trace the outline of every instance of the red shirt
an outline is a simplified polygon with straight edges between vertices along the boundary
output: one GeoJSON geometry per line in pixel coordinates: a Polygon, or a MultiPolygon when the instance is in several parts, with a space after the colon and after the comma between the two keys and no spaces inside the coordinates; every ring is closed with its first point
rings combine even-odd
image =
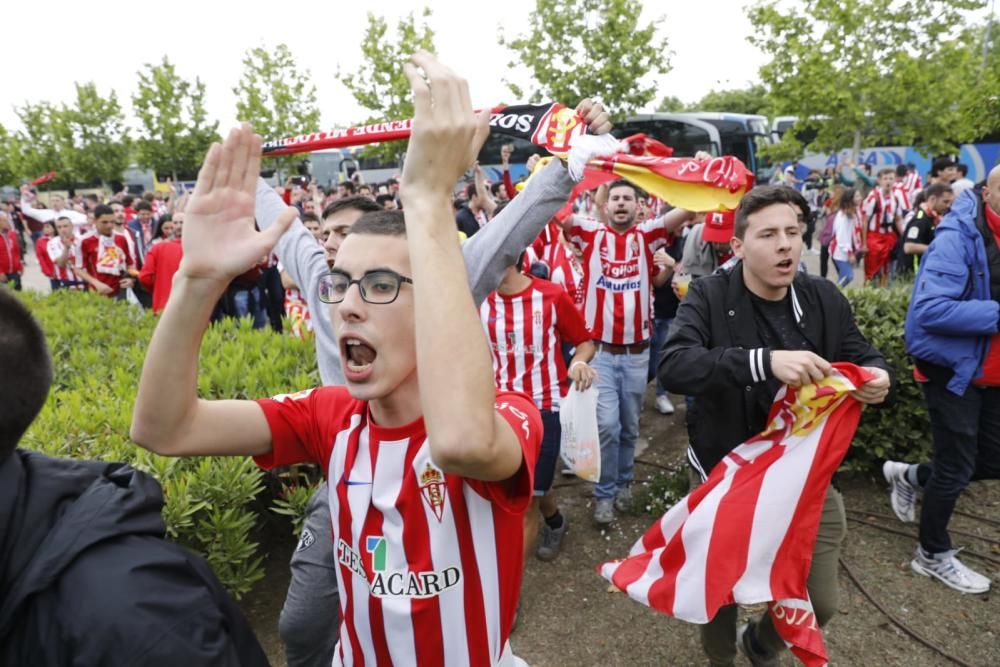
{"type": "Polygon", "coordinates": [[[35,247],[37,260],[44,276],[51,278],[55,275],[55,267],[54,263],[49,256],[47,249],[51,237],[43,236],[37,240],[35,247]]]}
{"type": "Polygon", "coordinates": [[[551,282],[531,277],[531,282],[525,289],[515,294],[508,295],[492,292],[482,304],[480,310],[481,318],[489,340],[493,359],[496,386],[502,391],[521,392],[529,396],[540,410],[555,412],[559,411],[560,399],[568,392],[567,373],[562,352],[563,342],[577,345],[592,338],[581,316],[565,291],[551,282]]]}
{"type": "MultiPolygon", "coordinates": [[[[65,241],[61,237],[57,236],[49,239],[47,246],[47,251],[48,257],[54,268],[54,273],[53,277],[59,280],[64,281],[78,282],[80,279],[73,267],[80,264],[80,241],[74,237],[70,244],[66,266],[60,267],[56,260],[62,257],[66,249],[65,241]]],[[[82,289],[82,286],[74,286],[74,289],[82,289]]]]}
{"type": "Polygon", "coordinates": [[[17,235],[16,231],[12,228],[4,233],[0,233],[0,274],[6,274],[21,273],[23,269],[17,235]]]}
{"type": "MultiPolygon", "coordinates": [[[[1000,386],[1000,332],[992,336],[988,347],[988,351],[982,367],[983,375],[973,382],[976,386],[1000,386]]],[[[991,209],[988,204],[983,203],[986,222],[993,234],[996,243],[1000,247],[1000,216],[991,209]]]]}
{"type": "Polygon", "coordinates": [[[592,219],[574,215],[569,239],[582,250],[585,284],[584,311],[586,324],[596,340],[618,345],[626,345],[647,341],[651,336],[653,252],[667,244],[667,234],[661,219],[644,221],[620,234],[609,226],[592,219]]]}
{"type": "Polygon", "coordinates": [[[443,472],[432,459],[422,419],[400,428],[384,428],[373,422],[366,402],[353,399],[345,387],[325,387],[259,401],[271,430],[272,452],[254,459],[263,469],[309,461],[319,463],[327,475],[341,614],[337,665],[496,665],[512,628],[522,578],[523,518],[532,498],[533,473],[543,432],[538,411],[524,395],[497,393],[496,408],[520,440],[525,460],[518,473],[505,481],[485,482],[443,472]]]}
{"type": "Polygon", "coordinates": [[[112,233],[109,237],[96,234],[85,237],[80,242],[80,251],[77,257],[77,268],[84,268],[90,276],[110,287],[113,291],[107,296],[116,296],[120,288],[120,280],[128,277],[127,268],[134,268],[134,261],[131,257],[126,239],[121,235],[112,233]]]}
{"type": "Polygon", "coordinates": [[[155,313],[162,312],[166,305],[170,295],[174,275],[179,267],[183,255],[181,239],[172,239],[154,245],[147,253],[143,267],[138,277],[139,281],[152,295],[152,308],[155,313]]]}

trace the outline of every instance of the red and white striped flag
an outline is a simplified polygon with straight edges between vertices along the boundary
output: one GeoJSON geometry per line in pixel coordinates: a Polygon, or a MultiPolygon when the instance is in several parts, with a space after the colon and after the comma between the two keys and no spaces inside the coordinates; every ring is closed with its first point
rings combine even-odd
{"type": "Polygon", "coordinates": [[[600,573],[635,600],[671,616],[694,623],[707,623],[723,605],[767,602],[777,631],[796,656],[810,667],[825,665],[827,661],[824,643],[809,600],[806,584],[821,513],[830,480],[846,453],[859,422],[862,405],[848,395],[872,376],[853,364],[837,363],[832,375],[815,384],[798,388],[784,387],[775,398],[765,431],[733,449],[713,470],[706,481],[678,503],[644,534],[624,560],[602,564],[600,573]]]}

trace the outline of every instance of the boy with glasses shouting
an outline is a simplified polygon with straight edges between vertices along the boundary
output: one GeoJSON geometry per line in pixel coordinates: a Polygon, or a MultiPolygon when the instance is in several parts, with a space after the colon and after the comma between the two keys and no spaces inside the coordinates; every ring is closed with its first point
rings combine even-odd
{"type": "Polygon", "coordinates": [[[451,210],[451,189],[478,152],[488,130],[488,113],[473,113],[466,83],[427,54],[418,54],[404,67],[414,93],[415,114],[401,190],[406,211],[363,214],[339,248],[336,269],[321,282],[322,297],[330,303],[347,386],[321,388],[259,401],[207,401],[197,399],[197,353],[213,307],[230,280],[268,253],[296,216],[291,208],[263,233],[254,231],[253,214],[261,141],[245,124],[208,153],[186,213],[184,258],[175,280],[172,295],[150,343],[135,407],[132,436],[140,445],[163,455],[252,455],[263,468],[315,460],[327,473],[342,618],[334,665],[445,664],[516,665],[508,644],[521,580],[523,515],[532,498],[532,476],[542,431],[538,411],[525,396],[495,391],[491,358],[467,283],[453,278],[465,272],[451,210]]]}

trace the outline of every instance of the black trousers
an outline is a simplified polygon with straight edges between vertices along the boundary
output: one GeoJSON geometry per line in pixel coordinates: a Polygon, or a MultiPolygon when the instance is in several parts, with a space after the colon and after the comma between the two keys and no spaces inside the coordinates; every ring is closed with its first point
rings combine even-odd
{"type": "Polygon", "coordinates": [[[933,442],[933,458],[931,464],[922,464],[917,474],[920,481],[926,480],[920,519],[920,543],[925,552],[935,554],[951,550],[952,545],[947,528],[957,500],[970,481],[985,479],[1000,479],[1000,387],[970,387],[961,397],[949,391],[944,386],[933,381],[924,383],[923,388],[929,411],[933,442]]]}

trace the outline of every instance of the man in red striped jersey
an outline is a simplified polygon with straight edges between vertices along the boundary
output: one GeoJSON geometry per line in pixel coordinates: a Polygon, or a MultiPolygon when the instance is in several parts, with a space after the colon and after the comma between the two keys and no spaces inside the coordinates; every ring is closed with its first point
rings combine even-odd
{"type": "Polygon", "coordinates": [[[401,190],[406,212],[381,211],[363,215],[339,248],[336,266],[319,285],[324,300],[337,305],[332,310],[347,387],[327,387],[261,401],[200,401],[197,397],[197,351],[213,307],[231,279],[256,264],[294,220],[297,211],[289,208],[263,232],[254,231],[254,199],[262,142],[246,125],[232,131],[224,144],[211,147],[186,212],[183,261],[149,347],[135,407],[131,436],[141,445],[164,455],[253,455],[264,468],[309,460],[318,462],[327,474],[342,618],[334,665],[515,665],[508,644],[521,579],[523,514],[529,507],[541,429],[537,408],[524,395],[496,392],[490,356],[467,282],[454,279],[466,270],[454,228],[450,190],[474,158],[488,131],[488,113],[473,113],[466,82],[422,52],[404,67],[414,92],[415,113],[401,190]]]}
{"type": "Polygon", "coordinates": [[[654,270],[653,253],[667,244],[668,237],[694,214],[682,209],[675,209],[656,219],[637,223],[639,191],[627,181],[619,180],[610,184],[605,208],[607,223],[576,215],[568,216],[563,224],[566,235],[583,253],[585,322],[599,348],[592,364],[598,375],[598,424],[601,443],[601,476],[594,488],[595,505],[594,520],[600,527],[614,522],[615,510],[626,511],[631,504],[634,457],[642,398],[647,381],[650,339],[652,335],[652,282],[654,270]]]}
{"type": "Polygon", "coordinates": [[[480,308],[480,315],[492,350],[495,385],[502,391],[520,392],[530,396],[541,413],[543,437],[535,474],[533,502],[524,522],[525,558],[533,551],[542,519],[542,542],[535,554],[542,560],[549,561],[557,557],[567,526],[554,498],[550,493],[560,449],[561,431],[559,412],[560,401],[568,392],[567,373],[581,390],[589,388],[596,375],[588,363],[594,356],[595,346],[579,312],[564,289],[549,281],[526,275],[519,270],[520,260],[510,267],[497,290],[489,295],[480,308]],[[562,352],[563,343],[576,347],[567,372],[562,352]]]}
{"type": "Polygon", "coordinates": [[[57,236],[50,239],[47,248],[48,255],[54,266],[54,274],[55,288],[84,290],[87,284],[78,276],[73,267],[77,264],[82,262],[79,239],[75,235],[75,230],[72,221],[66,217],[60,217],[56,221],[57,236]]]}
{"type": "Polygon", "coordinates": [[[864,260],[866,281],[877,278],[877,286],[884,287],[888,284],[891,256],[899,237],[902,233],[902,213],[904,204],[897,191],[893,189],[896,175],[892,168],[884,168],[878,172],[878,187],[871,192],[862,204],[862,249],[866,252],[864,260]]]}

